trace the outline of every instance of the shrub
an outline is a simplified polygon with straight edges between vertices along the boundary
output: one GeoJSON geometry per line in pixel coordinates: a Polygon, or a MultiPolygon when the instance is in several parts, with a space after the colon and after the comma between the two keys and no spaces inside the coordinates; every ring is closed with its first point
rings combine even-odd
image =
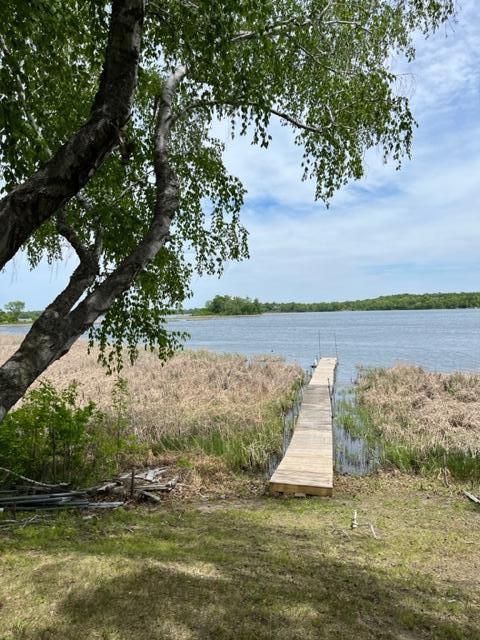
{"type": "Polygon", "coordinates": [[[90,401],[82,406],[78,405],[78,389],[76,383],[72,383],[62,390],[58,390],[46,379],[27,394],[21,406],[7,415],[0,430],[0,465],[33,479],[78,484],[95,481],[113,474],[126,455],[134,453],[137,448],[135,439],[127,433],[124,402],[122,398],[125,388],[119,385],[113,406],[117,408],[117,414],[110,418],[96,408],[95,403],[90,401]]]}

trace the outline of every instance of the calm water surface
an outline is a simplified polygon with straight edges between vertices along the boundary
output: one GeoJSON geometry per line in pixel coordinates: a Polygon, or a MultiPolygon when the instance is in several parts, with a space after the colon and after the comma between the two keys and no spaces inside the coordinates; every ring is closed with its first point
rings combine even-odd
{"type": "MultiPolygon", "coordinates": [[[[168,322],[170,330],[186,331],[191,335],[185,346],[189,348],[205,348],[221,352],[235,352],[247,355],[268,354],[282,355],[289,361],[296,361],[304,368],[308,367],[319,352],[325,356],[338,356],[340,362],[337,380],[338,386],[348,386],[355,377],[357,366],[390,366],[397,362],[414,363],[433,370],[445,371],[458,370],[474,370],[480,368],[480,309],[466,310],[388,311],[272,314],[263,316],[196,319],[174,319],[168,322]]],[[[1,331],[25,333],[26,327],[0,327],[1,331]]]]}
{"type": "Polygon", "coordinates": [[[468,310],[388,311],[273,314],[254,317],[238,317],[197,320],[178,320],[168,323],[172,329],[188,331],[191,337],[187,345],[194,348],[205,347],[216,351],[235,352],[251,355],[267,353],[283,355],[288,361],[296,361],[304,368],[309,366],[318,352],[325,356],[338,356],[340,362],[337,381],[341,386],[348,385],[355,378],[357,366],[390,366],[397,362],[415,363],[430,369],[443,371],[480,369],[480,309],[468,310]]]}

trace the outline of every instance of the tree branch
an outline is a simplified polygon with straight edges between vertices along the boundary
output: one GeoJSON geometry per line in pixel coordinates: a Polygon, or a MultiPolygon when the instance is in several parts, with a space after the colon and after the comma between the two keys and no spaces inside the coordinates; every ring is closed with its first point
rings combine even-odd
{"type": "MultiPolygon", "coordinates": [[[[198,108],[204,108],[230,106],[235,108],[248,107],[266,109],[257,103],[245,101],[226,101],[222,102],[218,101],[195,101],[183,109],[180,113],[175,116],[175,120],[181,119],[183,117],[189,112],[198,108]]],[[[317,134],[321,134],[332,125],[329,125],[321,128],[310,125],[285,112],[272,108],[267,108],[268,112],[288,122],[297,128],[317,134]]]]}
{"type": "Polygon", "coordinates": [[[303,122],[283,112],[279,111],[275,109],[270,109],[270,113],[271,113],[286,121],[290,123],[297,128],[314,133],[320,135],[324,133],[327,128],[330,128],[331,125],[322,128],[313,126],[303,122]]]}
{"type": "Polygon", "coordinates": [[[301,45],[298,45],[299,49],[308,57],[312,60],[319,66],[331,72],[336,75],[340,75],[349,76],[355,75],[355,71],[347,70],[341,70],[330,66],[326,64],[317,56],[305,48],[301,45]]]}
{"type": "MultiPolygon", "coordinates": [[[[97,272],[94,261],[81,260],[64,291],[49,305],[33,325],[18,350],[0,369],[0,387],[1,391],[0,422],[8,410],[19,400],[33,381],[53,362],[66,353],[74,342],[89,328],[98,317],[108,310],[115,299],[129,288],[136,277],[156,255],[169,238],[170,224],[179,206],[178,179],[168,162],[169,141],[172,124],[172,103],[174,91],[186,72],[183,67],[173,73],[165,85],[159,110],[155,142],[155,155],[154,160],[157,188],[156,200],[152,222],[146,234],[133,251],[100,283],[82,300],[74,307],[83,294],[94,284],[97,272]]],[[[61,228],[67,238],[82,254],[86,251],[73,230],[61,224],[61,228]]]]}
{"type": "Polygon", "coordinates": [[[115,298],[128,289],[135,278],[157,254],[169,238],[170,224],[179,206],[178,193],[179,187],[178,178],[170,166],[168,156],[170,135],[174,120],[172,116],[172,103],[175,90],[186,74],[186,67],[177,68],[166,82],[162,92],[162,98],[158,113],[155,140],[154,164],[156,179],[156,199],[153,219],[149,229],[134,251],[118,265],[116,269],[85,298],[71,314],[71,323],[81,327],[82,333],[103,313],[109,308],[115,298]]]}
{"type": "Polygon", "coordinates": [[[58,233],[66,239],[75,251],[78,257],[81,262],[87,259],[89,248],[85,246],[76,232],[67,222],[67,219],[65,211],[61,211],[57,216],[56,225],[58,233]]]}
{"type": "Polygon", "coordinates": [[[333,2],[330,0],[321,12],[316,16],[309,17],[299,16],[294,16],[288,19],[274,23],[268,26],[262,31],[245,30],[239,32],[232,37],[232,42],[239,42],[249,40],[256,39],[262,36],[275,37],[289,32],[294,28],[303,28],[322,23],[327,26],[338,25],[349,25],[356,29],[360,29],[367,33],[371,34],[371,31],[359,22],[354,20],[350,21],[335,18],[324,22],[323,18],[328,12],[332,8],[333,2]]]}
{"type": "Polygon", "coordinates": [[[0,201],[0,269],[10,260],[33,232],[82,189],[117,143],[119,132],[128,121],[137,80],[138,65],[144,10],[144,0],[113,0],[109,34],[104,66],[100,81],[99,88],[93,103],[90,117],[86,124],[63,145],[44,166],[25,182],[15,188],[0,201]]]}
{"type": "Polygon", "coordinates": [[[282,35],[292,27],[303,27],[310,26],[314,22],[310,19],[302,19],[299,15],[286,20],[267,26],[262,32],[249,30],[241,31],[236,34],[232,37],[232,42],[239,42],[249,40],[256,39],[262,36],[266,36],[273,37],[278,35],[282,35]]]}
{"type": "Polygon", "coordinates": [[[162,100],[158,110],[157,121],[155,132],[155,168],[157,172],[156,164],[165,160],[165,156],[167,148],[172,121],[172,102],[174,93],[176,88],[186,75],[186,66],[179,66],[171,75],[166,82],[162,92],[162,100]]]}

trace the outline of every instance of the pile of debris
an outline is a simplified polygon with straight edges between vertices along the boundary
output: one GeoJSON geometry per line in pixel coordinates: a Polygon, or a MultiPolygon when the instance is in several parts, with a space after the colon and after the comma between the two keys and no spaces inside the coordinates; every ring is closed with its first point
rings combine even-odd
{"type": "Polygon", "coordinates": [[[95,486],[79,490],[71,490],[70,485],[64,483],[58,484],[49,484],[35,481],[15,473],[7,469],[0,469],[20,479],[24,484],[18,484],[12,489],[0,491],[0,512],[9,512],[14,514],[18,511],[55,511],[65,509],[115,509],[129,502],[138,501],[161,502],[163,497],[174,489],[178,481],[177,476],[167,480],[168,467],[128,471],[111,480],[95,486]]]}
{"type": "Polygon", "coordinates": [[[91,488],[87,490],[88,495],[96,497],[103,496],[112,496],[125,498],[140,501],[161,502],[163,497],[174,489],[178,482],[178,477],[174,477],[169,480],[165,480],[168,474],[168,467],[134,470],[130,472],[123,473],[113,480],[91,488]]]}

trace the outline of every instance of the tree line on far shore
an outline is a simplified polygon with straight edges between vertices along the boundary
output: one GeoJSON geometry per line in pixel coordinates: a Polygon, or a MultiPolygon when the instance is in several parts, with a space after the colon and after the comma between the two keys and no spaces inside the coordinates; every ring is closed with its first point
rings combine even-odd
{"type": "Polygon", "coordinates": [[[206,303],[205,307],[188,310],[185,312],[195,316],[210,315],[255,315],[263,313],[280,312],[318,312],[351,311],[400,310],[414,310],[476,308],[480,307],[480,292],[461,292],[455,293],[396,294],[361,300],[308,303],[298,302],[260,302],[258,298],[218,295],[206,303]]]}
{"type": "MultiPolygon", "coordinates": [[[[397,294],[361,300],[308,303],[298,302],[262,302],[257,298],[222,295],[217,295],[202,308],[187,309],[183,312],[194,316],[217,315],[256,315],[264,313],[356,311],[397,310],[414,310],[480,308],[480,292],[461,292],[455,293],[397,294]]],[[[33,311],[25,310],[25,303],[21,301],[12,301],[5,304],[0,311],[0,324],[13,324],[34,321],[42,311],[33,311]]],[[[177,313],[177,309],[170,312],[177,313]]]]}
{"type": "Polygon", "coordinates": [[[7,302],[1,310],[0,308],[0,324],[17,324],[17,323],[33,321],[40,315],[41,311],[31,311],[25,310],[25,302],[16,300],[16,301],[7,302]]]}

